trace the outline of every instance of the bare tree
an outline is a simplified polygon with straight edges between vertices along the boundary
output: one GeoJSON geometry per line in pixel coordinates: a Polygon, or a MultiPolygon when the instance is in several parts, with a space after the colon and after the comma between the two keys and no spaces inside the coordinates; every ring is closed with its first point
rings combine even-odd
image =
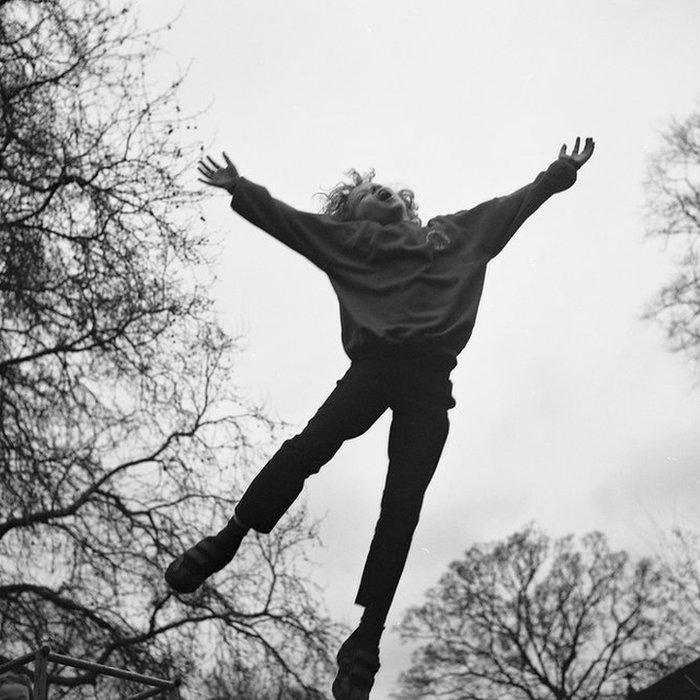
{"type": "MultiPolygon", "coordinates": [[[[233,566],[194,596],[177,598],[166,589],[161,574],[171,557],[226,520],[254,461],[263,456],[276,426],[233,386],[236,340],[219,328],[206,287],[212,247],[197,213],[198,194],[182,186],[181,174],[193,166],[195,148],[182,146],[193,121],[179,118],[177,79],[152,96],[147,68],[154,51],[154,34],[139,33],[128,6],[91,0],[7,1],[0,3],[0,525],[0,636],[6,656],[48,642],[55,651],[158,675],[184,675],[207,667],[214,647],[236,657],[236,664],[252,673],[262,664],[308,692],[327,680],[333,668],[331,650],[343,632],[323,615],[319,591],[301,576],[296,563],[317,539],[317,529],[300,506],[268,537],[249,536],[233,566]]],[[[111,697],[111,686],[88,672],[53,667],[50,682],[78,697],[111,697]]]]}
{"type": "Polygon", "coordinates": [[[241,667],[234,663],[227,662],[227,659],[219,658],[215,667],[203,680],[204,697],[208,700],[230,700],[235,697],[247,700],[324,700],[329,696],[320,690],[315,691],[294,683],[293,679],[281,677],[264,664],[257,667],[253,674],[248,667],[241,667]]]}
{"type": "Polygon", "coordinates": [[[491,698],[592,700],[623,697],[629,678],[641,687],[696,656],[692,650],[699,640],[687,635],[675,611],[674,590],[662,566],[647,558],[632,562],[625,552],[611,552],[604,535],[595,531],[582,538],[578,546],[571,535],[554,541],[530,526],[501,542],[472,545],[461,560],[453,562],[436,587],[427,592],[425,604],[409,609],[400,628],[402,638],[420,641],[421,646],[414,652],[412,667],[400,677],[401,691],[395,696],[403,699],[430,697],[482,700],[491,698]]]}
{"type": "Polygon", "coordinates": [[[678,624],[684,631],[682,639],[688,643],[696,656],[700,655],[700,649],[691,647],[700,637],[700,533],[686,528],[676,527],[669,533],[660,533],[659,542],[659,557],[665,568],[672,587],[675,613],[678,619],[678,624]]]}
{"type": "Polygon", "coordinates": [[[664,328],[672,350],[684,352],[695,361],[700,360],[700,112],[695,111],[682,121],[672,118],[669,127],[659,135],[663,144],[649,159],[647,178],[644,184],[647,197],[646,208],[649,223],[646,235],[663,237],[677,254],[677,270],[675,275],[659,292],[656,298],[649,303],[644,315],[644,319],[656,319],[664,328]]]}

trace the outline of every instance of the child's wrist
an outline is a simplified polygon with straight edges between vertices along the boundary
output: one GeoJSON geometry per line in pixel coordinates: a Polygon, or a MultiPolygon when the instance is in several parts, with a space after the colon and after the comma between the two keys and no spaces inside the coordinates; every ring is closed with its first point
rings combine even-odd
{"type": "Polygon", "coordinates": [[[225,189],[230,193],[228,194],[233,194],[237,186],[239,178],[241,177],[236,177],[236,178],[225,186],[225,189]]]}
{"type": "Polygon", "coordinates": [[[578,163],[572,159],[568,156],[561,156],[557,159],[567,164],[574,168],[576,170],[580,169],[581,163],[578,163]]]}

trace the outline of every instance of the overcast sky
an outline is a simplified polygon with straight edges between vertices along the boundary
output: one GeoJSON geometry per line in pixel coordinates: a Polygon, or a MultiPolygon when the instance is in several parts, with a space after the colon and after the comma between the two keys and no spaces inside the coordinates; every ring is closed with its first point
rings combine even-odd
{"type": "MultiPolygon", "coordinates": [[[[644,239],[643,188],[646,161],[671,115],[681,118],[699,107],[700,7],[696,0],[650,1],[380,1],[352,2],[185,0],[179,19],[164,37],[163,75],[189,69],[180,97],[184,112],[206,111],[196,118],[200,136],[214,155],[224,148],[242,173],[298,209],[317,211],[313,192],[333,186],[348,168],[376,169],[378,182],[414,188],[423,219],[469,207],[527,184],[579,135],[594,137],[597,149],[572,188],[553,197],[530,218],[490,266],[475,331],[452,376],[457,406],[450,412],[451,434],[424,502],[422,517],[388,623],[396,624],[406,606],[418,604],[449,563],[474,542],[503,538],[533,519],[553,536],[602,529],[616,546],[643,553],[655,546],[656,530],[677,524],[700,528],[696,505],[700,494],[700,388],[692,389],[699,370],[666,348],[662,329],[639,319],[644,307],[673,271],[673,258],[659,240],[644,239]]],[[[287,437],[301,430],[349,366],[341,346],[337,303],[327,278],[307,261],[232,213],[226,196],[213,193],[205,205],[207,226],[227,232],[218,267],[217,301],[223,324],[232,331],[247,328],[246,351],[239,363],[238,382],[266,401],[272,414],[293,424],[287,437]]],[[[378,511],[386,468],[387,414],[364,436],[345,445],[333,461],[307,483],[304,496],[314,517],[327,514],[320,533],[326,547],[313,551],[314,577],[324,587],[329,610],[338,619],[355,625],[362,611],[353,602],[378,511]]],[[[386,631],[374,698],[384,699],[410,659],[410,648],[386,631]]],[[[153,26],[174,17],[173,2],[149,0],[138,5],[143,26],[153,26]]]]}

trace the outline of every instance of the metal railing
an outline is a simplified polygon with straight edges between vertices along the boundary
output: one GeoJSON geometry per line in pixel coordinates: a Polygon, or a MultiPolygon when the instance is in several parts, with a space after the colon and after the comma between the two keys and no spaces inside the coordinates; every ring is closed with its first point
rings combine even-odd
{"type": "Polygon", "coordinates": [[[49,646],[42,646],[36,652],[32,652],[7,662],[0,664],[0,674],[32,662],[34,663],[34,679],[33,700],[47,700],[48,683],[47,668],[49,662],[58,663],[65,666],[97,672],[97,674],[128,680],[150,686],[150,688],[129,696],[124,700],[142,700],[159,696],[166,700],[180,700],[178,689],[180,681],[172,681],[104,665],[52,652],[49,646]]]}

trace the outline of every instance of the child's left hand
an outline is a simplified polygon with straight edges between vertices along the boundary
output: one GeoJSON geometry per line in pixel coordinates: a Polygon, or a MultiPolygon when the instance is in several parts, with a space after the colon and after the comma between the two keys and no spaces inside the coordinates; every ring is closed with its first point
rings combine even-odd
{"type": "Polygon", "coordinates": [[[571,154],[567,155],[566,151],[567,147],[564,143],[559,151],[559,159],[565,159],[578,169],[590,158],[593,153],[595,144],[591,137],[587,137],[585,143],[584,148],[579,154],[580,137],[576,137],[574,148],[571,154]]]}

